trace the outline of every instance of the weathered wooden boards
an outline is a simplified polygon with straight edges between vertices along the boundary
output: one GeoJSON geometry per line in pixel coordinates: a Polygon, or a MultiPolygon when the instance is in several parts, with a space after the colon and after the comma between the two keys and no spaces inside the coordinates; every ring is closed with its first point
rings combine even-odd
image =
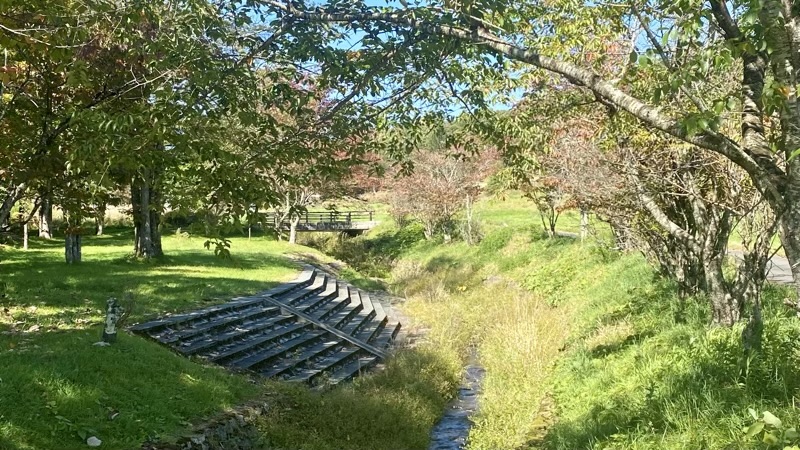
{"type": "Polygon", "coordinates": [[[181,354],[199,356],[227,367],[252,371],[267,377],[315,384],[324,382],[334,384],[348,380],[370,368],[386,357],[386,351],[400,330],[400,323],[391,321],[380,304],[372,301],[367,294],[310,266],[306,266],[296,280],[253,296],[236,298],[227,303],[183,314],[173,315],[132,326],[130,331],[147,336],[174,349],[181,354]]]}

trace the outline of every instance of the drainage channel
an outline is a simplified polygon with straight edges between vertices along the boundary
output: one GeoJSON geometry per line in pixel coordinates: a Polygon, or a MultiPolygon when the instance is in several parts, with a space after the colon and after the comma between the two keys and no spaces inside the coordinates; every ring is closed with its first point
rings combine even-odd
{"type": "Polygon", "coordinates": [[[486,372],[478,363],[476,353],[473,348],[469,358],[469,363],[466,368],[465,381],[459,389],[457,398],[451,403],[442,417],[432,430],[429,450],[459,450],[465,447],[467,439],[472,423],[471,417],[476,411],[478,407],[478,398],[481,382],[486,372]]]}

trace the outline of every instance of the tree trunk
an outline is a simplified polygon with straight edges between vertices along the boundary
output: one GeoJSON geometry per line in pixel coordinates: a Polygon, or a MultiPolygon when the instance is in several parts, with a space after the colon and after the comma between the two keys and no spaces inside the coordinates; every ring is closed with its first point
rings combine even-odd
{"type": "Polygon", "coordinates": [[[793,276],[795,290],[800,294],[800,164],[790,164],[784,196],[786,207],[781,218],[779,235],[787,258],[789,262],[793,276]]]}
{"type": "Polygon", "coordinates": [[[551,208],[550,214],[549,217],[549,234],[551,238],[556,236],[556,226],[558,219],[559,215],[560,214],[556,212],[555,208],[551,208]]]}
{"type": "Polygon", "coordinates": [[[582,243],[587,237],[588,235],[588,224],[589,226],[588,210],[585,208],[580,208],[580,238],[582,243]]]}
{"type": "Polygon", "coordinates": [[[300,221],[300,217],[294,214],[290,220],[290,224],[289,243],[292,244],[296,244],[297,231],[297,227],[300,221]]]}
{"type": "Polygon", "coordinates": [[[131,200],[133,215],[135,240],[134,245],[134,256],[148,259],[150,258],[163,256],[160,229],[161,213],[163,206],[160,197],[160,193],[154,182],[155,177],[152,170],[145,170],[143,176],[134,179],[131,186],[131,200]]]}
{"type": "Polygon", "coordinates": [[[99,236],[103,235],[104,231],[105,218],[107,205],[104,203],[100,203],[102,204],[97,205],[95,217],[95,235],[99,236]]]}
{"type": "Polygon", "coordinates": [[[52,233],[51,229],[52,225],[52,211],[53,209],[51,200],[49,195],[46,194],[41,196],[41,204],[39,214],[38,236],[43,239],[47,239],[48,240],[52,238],[52,233]]]}
{"type": "Polygon", "coordinates": [[[471,196],[467,193],[465,200],[466,226],[466,235],[465,237],[468,245],[474,245],[476,240],[473,237],[473,233],[472,224],[473,218],[472,209],[471,196]]]}
{"type": "Polygon", "coordinates": [[[11,211],[14,206],[24,194],[27,188],[26,182],[20,184],[11,186],[8,191],[6,197],[0,205],[0,229],[8,229],[11,216],[11,211]]]}
{"type": "Polygon", "coordinates": [[[65,237],[65,259],[68,264],[72,264],[81,262],[81,236],[78,230],[70,227],[66,232],[65,237]]]}
{"type": "Polygon", "coordinates": [[[732,326],[741,319],[743,306],[742,299],[738,299],[733,296],[724,279],[720,257],[705,261],[704,268],[708,294],[712,310],[712,324],[729,327],[732,326]]]}

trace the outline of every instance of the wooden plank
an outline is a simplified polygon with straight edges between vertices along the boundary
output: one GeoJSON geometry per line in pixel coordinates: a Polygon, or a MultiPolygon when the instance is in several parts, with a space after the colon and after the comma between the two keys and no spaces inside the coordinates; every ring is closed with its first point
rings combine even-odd
{"type": "Polygon", "coordinates": [[[376,315],[370,323],[363,327],[359,331],[356,335],[357,338],[365,342],[371,343],[375,336],[383,330],[387,324],[388,320],[386,316],[381,317],[376,315]]]}
{"type": "Polygon", "coordinates": [[[381,331],[376,340],[375,345],[378,348],[384,349],[389,347],[394,339],[398,333],[400,329],[400,322],[388,323],[385,328],[381,331]]]}
{"type": "Polygon", "coordinates": [[[215,329],[224,328],[234,324],[241,323],[251,320],[274,314],[279,313],[280,309],[271,305],[267,307],[256,307],[242,311],[237,314],[232,314],[221,317],[216,317],[212,320],[203,323],[202,325],[184,329],[179,331],[156,337],[155,338],[161,342],[168,344],[192,338],[206,333],[215,329]]]}
{"type": "Polygon", "coordinates": [[[349,347],[351,348],[344,348],[315,363],[310,367],[302,370],[288,378],[287,381],[295,381],[309,382],[324,372],[358,354],[362,349],[349,347]]]}
{"type": "Polygon", "coordinates": [[[369,321],[376,315],[371,302],[366,294],[361,292],[357,288],[349,287],[351,298],[357,298],[362,305],[362,309],[355,318],[342,328],[342,331],[348,335],[354,335],[357,330],[369,321]]]}
{"type": "Polygon", "coordinates": [[[221,334],[184,343],[176,347],[176,350],[187,355],[196,353],[223,344],[239,340],[244,337],[264,331],[286,323],[295,321],[295,316],[277,316],[245,326],[239,327],[221,334]]]}
{"type": "Polygon", "coordinates": [[[149,330],[154,330],[191,321],[206,316],[225,311],[232,311],[245,308],[263,301],[263,298],[254,296],[240,299],[187,313],[175,315],[169,315],[163,318],[130,326],[130,330],[136,332],[145,332],[149,330]]]}
{"type": "Polygon", "coordinates": [[[236,361],[231,364],[239,368],[245,369],[249,369],[257,365],[277,358],[291,351],[314,342],[328,334],[324,331],[314,331],[312,332],[303,334],[280,344],[267,350],[250,355],[246,358],[236,361]]]}
{"type": "Polygon", "coordinates": [[[366,357],[361,357],[339,368],[331,374],[328,380],[331,384],[337,384],[351,379],[374,366],[378,362],[378,358],[374,356],[364,356],[366,357]]]}
{"type": "Polygon", "coordinates": [[[286,335],[305,329],[310,328],[311,324],[295,324],[291,325],[272,331],[254,339],[248,340],[239,345],[232,347],[221,349],[221,351],[216,353],[212,352],[207,355],[208,359],[214,362],[218,362],[233,357],[238,354],[251,350],[265,344],[271,343],[286,335]]]}
{"type": "Polygon", "coordinates": [[[366,351],[382,358],[386,358],[386,352],[371,345],[363,342],[334,327],[331,326],[293,307],[287,305],[283,305],[277,300],[269,298],[264,299],[278,306],[282,306],[291,313],[325,330],[366,351]]]}
{"type": "Polygon", "coordinates": [[[277,298],[287,303],[295,303],[301,301],[309,296],[317,294],[323,290],[326,284],[326,275],[318,276],[316,276],[311,284],[304,287],[302,289],[290,291],[289,293],[278,296],[263,295],[261,298],[277,298]]]}
{"type": "Polygon", "coordinates": [[[272,378],[281,375],[286,372],[291,370],[328,351],[331,349],[342,345],[342,341],[339,339],[331,339],[316,344],[307,348],[295,358],[283,360],[283,361],[267,370],[260,372],[264,377],[272,378]]]}

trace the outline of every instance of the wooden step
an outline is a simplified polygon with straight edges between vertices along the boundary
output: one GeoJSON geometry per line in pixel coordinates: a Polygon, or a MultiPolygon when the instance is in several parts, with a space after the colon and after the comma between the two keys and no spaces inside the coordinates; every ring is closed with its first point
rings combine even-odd
{"type": "Polygon", "coordinates": [[[296,290],[293,290],[283,295],[277,296],[270,296],[270,297],[290,305],[300,302],[310,296],[316,295],[320,293],[325,289],[327,282],[327,277],[323,275],[321,276],[316,276],[311,284],[296,290]]]}
{"type": "Polygon", "coordinates": [[[245,322],[276,315],[280,312],[279,308],[271,305],[257,304],[252,307],[235,313],[223,315],[203,323],[198,324],[190,328],[185,328],[179,331],[164,334],[153,337],[162,342],[168,344],[198,336],[214,330],[228,327],[245,322]]]}
{"type": "Polygon", "coordinates": [[[314,294],[304,296],[303,298],[290,302],[289,304],[307,313],[310,313],[323,306],[330,301],[338,297],[337,281],[330,277],[326,282],[324,289],[314,294]]]}
{"type": "Polygon", "coordinates": [[[308,362],[308,360],[319,357],[332,349],[336,347],[342,346],[342,340],[331,337],[310,347],[306,348],[300,353],[293,358],[287,358],[269,368],[262,371],[261,374],[266,377],[271,378],[277,377],[296,368],[308,362]]]}
{"type": "Polygon", "coordinates": [[[359,354],[362,350],[356,347],[345,347],[317,361],[309,361],[304,368],[293,373],[286,379],[287,381],[311,383],[316,378],[326,372],[338,366],[347,364],[349,360],[359,354]]]}
{"type": "Polygon", "coordinates": [[[369,323],[362,327],[356,335],[356,338],[367,343],[371,343],[377,336],[385,327],[389,321],[385,315],[383,317],[376,316],[369,323]]]}
{"type": "Polygon", "coordinates": [[[387,324],[375,339],[374,346],[380,349],[385,349],[389,347],[399,332],[402,325],[398,322],[392,322],[387,324]]]}
{"type": "Polygon", "coordinates": [[[362,306],[362,308],[345,326],[341,327],[342,331],[348,335],[354,335],[356,331],[375,316],[375,312],[372,304],[367,295],[354,288],[350,288],[351,299],[358,299],[362,306]]]}
{"type": "Polygon", "coordinates": [[[318,275],[319,271],[312,266],[304,265],[303,269],[296,279],[288,283],[283,284],[259,293],[258,296],[278,296],[283,295],[289,292],[306,286],[312,283],[315,277],[318,275]]]}
{"type": "MultiPolygon", "coordinates": [[[[302,334],[275,346],[251,356],[244,360],[232,363],[237,367],[244,369],[248,369],[257,370],[257,366],[270,362],[275,359],[301,347],[313,344],[317,340],[323,338],[328,332],[318,330],[302,334]]],[[[340,342],[337,338],[336,342],[340,342]]]]}
{"type": "Polygon", "coordinates": [[[180,343],[176,348],[177,351],[188,355],[203,351],[208,349],[235,341],[240,341],[247,337],[279,326],[296,322],[295,316],[280,315],[246,325],[238,326],[226,332],[209,336],[205,336],[199,339],[180,343]]]}
{"type": "MultiPolygon", "coordinates": [[[[303,334],[276,345],[250,356],[244,361],[231,363],[239,368],[257,370],[257,367],[274,360],[288,353],[300,348],[314,344],[317,340],[322,338],[329,333],[323,330],[315,330],[308,333],[303,334]]],[[[325,314],[326,310],[324,308],[317,311],[313,314],[317,318],[325,314]]],[[[331,302],[325,306],[332,308],[339,306],[331,302]]],[[[349,301],[349,299],[342,299],[342,301],[349,301]]],[[[330,326],[336,323],[329,322],[330,326]]]]}
{"type": "Polygon", "coordinates": [[[189,313],[174,315],[170,315],[164,318],[134,325],[130,327],[131,331],[136,332],[144,332],[150,334],[168,327],[173,327],[180,326],[184,327],[193,321],[202,320],[207,320],[215,316],[216,314],[233,312],[238,310],[245,309],[255,304],[263,302],[263,298],[254,296],[240,298],[226,303],[205,308],[189,313]]]}
{"type": "Polygon", "coordinates": [[[358,376],[370,369],[379,362],[379,358],[373,355],[366,355],[358,358],[332,372],[326,381],[330,384],[334,385],[343,382],[348,381],[356,376],[358,376]]]}
{"type": "Polygon", "coordinates": [[[339,383],[351,379],[379,362],[388,355],[387,350],[400,328],[399,323],[390,321],[382,305],[371,300],[368,294],[306,265],[300,275],[292,282],[277,286],[253,296],[237,298],[230,302],[137,325],[131,328],[185,355],[197,355],[219,364],[233,368],[250,370],[265,376],[314,383],[324,379],[331,383],[339,383]]]}
{"type": "Polygon", "coordinates": [[[233,346],[228,346],[217,349],[207,354],[208,359],[214,362],[229,360],[246,352],[251,352],[259,350],[262,346],[270,344],[292,333],[311,328],[311,324],[307,323],[296,323],[296,319],[291,325],[285,326],[260,335],[253,336],[252,338],[233,346]]]}

